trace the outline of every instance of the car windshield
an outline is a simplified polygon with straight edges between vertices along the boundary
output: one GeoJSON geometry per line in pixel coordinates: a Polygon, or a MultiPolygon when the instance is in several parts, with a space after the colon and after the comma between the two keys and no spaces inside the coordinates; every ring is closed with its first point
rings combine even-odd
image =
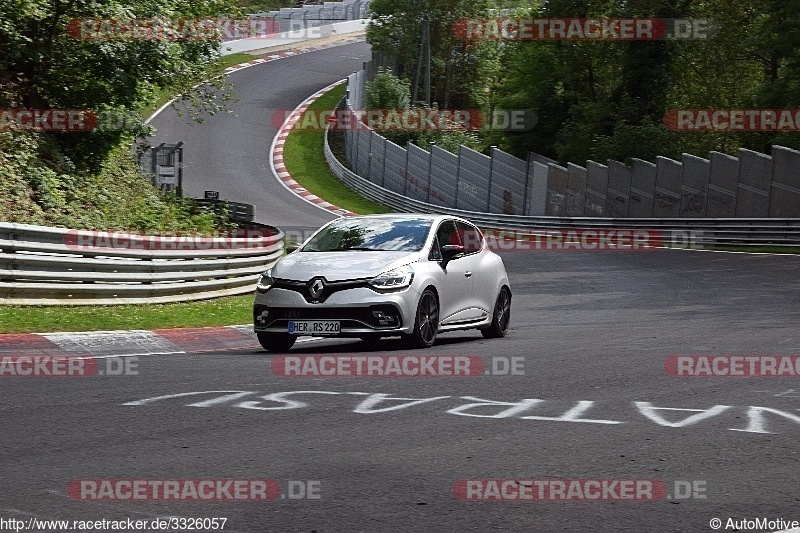
{"type": "Polygon", "coordinates": [[[311,239],[300,251],[305,252],[352,251],[418,251],[422,249],[431,226],[431,221],[419,219],[381,218],[365,219],[344,218],[330,224],[311,239]]]}

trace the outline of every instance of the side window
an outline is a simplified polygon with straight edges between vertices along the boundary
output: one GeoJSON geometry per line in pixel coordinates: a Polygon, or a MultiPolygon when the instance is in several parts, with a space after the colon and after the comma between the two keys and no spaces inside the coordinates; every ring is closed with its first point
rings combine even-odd
{"type": "Polygon", "coordinates": [[[430,259],[433,260],[441,260],[442,256],[441,255],[440,247],[451,244],[461,244],[454,222],[448,220],[441,223],[436,233],[436,238],[431,252],[430,259]]]}
{"type": "Polygon", "coordinates": [[[433,238],[434,239],[429,256],[429,260],[438,261],[442,260],[441,250],[439,242],[438,236],[433,238]]]}
{"type": "Polygon", "coordinates": [[[459,221],[457,223],[458,233],[463,241],[463,245],[467,254],[477,252],[481,250],[483,245],[483,237],[480,231],[475,226],[459,221]]]}
{"type": "Polygon", "coordinates": [[[456,227],[453,221],[448,220],[442,223],[437,231],[437,235],[440,245],[443,246],[453,244],[460,245],[461,243],[458,233],[456,231],[456,227]]]}

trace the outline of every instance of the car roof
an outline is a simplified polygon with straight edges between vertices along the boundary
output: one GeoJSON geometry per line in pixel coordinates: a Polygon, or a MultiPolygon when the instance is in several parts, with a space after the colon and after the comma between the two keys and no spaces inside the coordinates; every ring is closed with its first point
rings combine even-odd
{"type": "Polygon", "coordinates": [[[415,220],[437,222],[435,221],[450,219],[461,220],[468,222],[460,217],[443,214],[417,213],[383,213],[385,214],[361,215],[346,218],[351,219],[384,219],[407,220],[415,220]]]}

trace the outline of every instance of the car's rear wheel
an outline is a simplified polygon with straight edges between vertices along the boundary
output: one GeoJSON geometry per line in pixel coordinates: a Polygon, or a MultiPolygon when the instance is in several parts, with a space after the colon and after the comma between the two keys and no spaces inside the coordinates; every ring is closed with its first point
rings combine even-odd
{"type": "Polygon", "coordinates": [[[413,332],[405,337],[407,342],[411,347],[422,348],[426,348],[432,346],[436,339],[438,333],[439,321],[439,307],[438,298],[432,289],[426,289],[421,296],[417,308],[416,313],[415,324],[413,332]]]}
{"type": "Polygon", "coordinates": [[[511,297],[510,291],[507,287],[503,287],[498,295],[494,309],[492,322],[489,327],[481,329],[481,332],[485,338],[498,338],[506,336],[510,323],[511,297]]]}
{"type": "Polygon", "coordinates": [[[292,347],[296,340],[296,336],[283,333],[257,333],[257,337],[262,347],[269,352],[283,352],[287,351],[292,347]]]}

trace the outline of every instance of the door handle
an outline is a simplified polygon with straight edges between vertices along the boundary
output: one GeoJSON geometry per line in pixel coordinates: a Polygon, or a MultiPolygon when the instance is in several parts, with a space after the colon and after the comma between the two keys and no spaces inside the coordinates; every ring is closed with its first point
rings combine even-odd
{"type": "Polygon", "coordinates": [[[464,273],[465,277],[470,277],[472,276],[472,272],[471,271],[467,271],[464,273]]]}

